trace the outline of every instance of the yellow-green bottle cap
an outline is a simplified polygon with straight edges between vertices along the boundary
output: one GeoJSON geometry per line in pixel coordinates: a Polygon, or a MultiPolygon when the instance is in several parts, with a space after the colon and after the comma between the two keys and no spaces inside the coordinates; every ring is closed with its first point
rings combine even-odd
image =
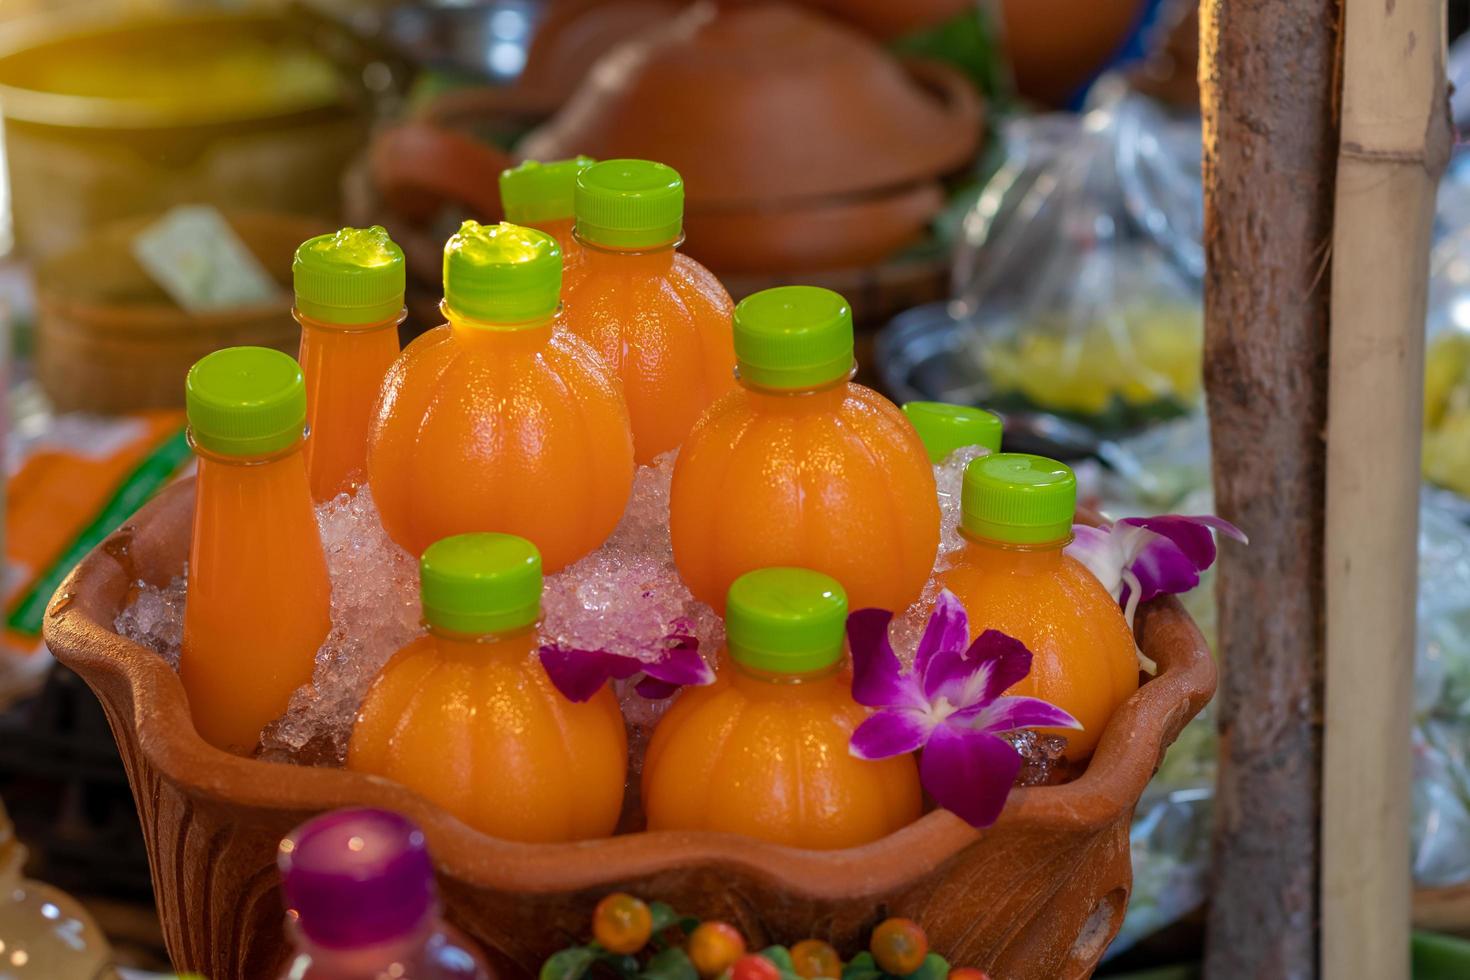
{"type": "Polygon", "coordinates": [[[213,352],[192,365],[186,379],[186,410],[190,435],[196,446],[219,455],[247,457],[267,455],[284,450],[302,438],[306,419],[306,391],[302,372],[296,360],[281,351],[258,347],[234,347],[213,352]]]}
{"type": "Polygon", "coordinates": [[[498,178],[502,205],[506,220],[518,224],[529,224],[573,218],[576,176],[595,162],[590,156],[578,156],[570,159],[549,162],[525,161],[515,167],[503,170],[498,178]]]}
{"type": "Polygon", "coordinates": [[[297,248],[292,267],[296,309],[305,316],[329,324],[352,325],[379,323],[395,318],[403,310],[406,273],[405,256],[380,225],[365,229],[347,228],[310,239],[297,248]]]}
{"type": "Polygon", "coordinates": [[[446,243],[444,255],[444,279],[445,301],[451,311],[468,319],[503,327],[533,325],[551,316],[558,306],[562,279],[562,254],[556,239],[543,232],[504,222],[494,225],[482,225],[470,219],[446,243]]]}
{"type": "Polygon", "coordinates": [[[734,350],[742,382],[772,389],[795,389],[819,386],[847,377],[853,368],[853,324],[850,306],[840,294],[821,287],[795,285],[771,288],[749,295],[735,307],[733,321],[734,350]]]}
{"type": "Polygon", "coordinates": [[[999,453],[1002,437],[1002,423],[998,415],[982,409],[940,402],[914,401],[905,404],[901,407],[922,440],[933,463],[941,462],[957,449],[972,446],[980,446],[992,453],[999,453]]]}
{"type": "Polygon", "coordinates": [[[842,587],[834,578],[805,568],[775,567],[749,572],[734,581],[727,594],[726,619],[727,644],[732,660],[751,668],[772,673],[804,673],[827,668],[842,658],[848,600],[842,587]]]}
{"type": "Polygon", "coordinates": [[[993,541],[1017,544],[1042,544],[1066,541],[1070,538],[1076,503],[1076,482],[1072,470],[1062,462],[1027,454],[1001,453],[977,458],[968,465],[964,474],[961,499],[961,525],[969,535],[993,541]]]}
{"type": "Polygon", "coordinates": [[[663,164],[644,160],[620,159],[595,163],[577,174],[574,201],[576,235],[586,242],[615,249],[650,249],[671,244],[681,237],[684,202],[684,184],[677,171],[663,164]]]}
{"type": "Polygon", "coordinates": [[[439,540],[425,550],[420,560],[421,594],[424,620],[433,627],[460,634],[479,635],[512,631],[530,625],[539,618],[542,587],[542,566],[540,553],[529,540],[513,535],[494,533],[467,533],[439,540]]]}

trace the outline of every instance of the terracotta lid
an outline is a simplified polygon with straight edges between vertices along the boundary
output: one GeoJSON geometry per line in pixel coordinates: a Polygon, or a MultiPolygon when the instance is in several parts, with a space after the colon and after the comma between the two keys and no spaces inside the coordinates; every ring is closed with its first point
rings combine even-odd
{"type": "Polygon", "coordinates": [[[584,153],[603,159],[633,157],[662,161],[682,172],[690,207],[740,204],[886,190],[956,170],[972,159],[980,135],[980,100],[970,84],[956,72],[929,62],[902,64],[857,30],[802,7],[776,2],[724,3],[700,2],[655,31],[610,51],[594,67],[581,88],[557,116],[528,136],[519,149],[527,159],[554,159],[584,153]]]}

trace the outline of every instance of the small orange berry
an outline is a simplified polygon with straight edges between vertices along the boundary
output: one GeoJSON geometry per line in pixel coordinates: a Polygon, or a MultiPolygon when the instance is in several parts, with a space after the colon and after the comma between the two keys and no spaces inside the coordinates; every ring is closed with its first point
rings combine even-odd
{"type": "Polygon", "coordinates": [[[976,968],[966,967],[951,970],[948,976],[948,980],[990,980],[989,974],[982,970],[976,968]]]}
{"type": "Polygon", "coordinates": [[[701,924],[694,929],[688,940],[687,949],[691,961],[701,976],[707,978],[717,977],[731,967],[746,951],[746,943],[740,932],[731,925],[720,921],[709,921],[701,924]]]}
{"type": "Polygon", "coordinates": [[[875,928],[870,939],[870,949],[880,969],[893,976],[906,976],[918,970],[929,952],[926,934],[918,924],[909,919],[894,917],[886,920],[875,928]]]}
{"type": "Polygon", "coordinates": [[[631,954],[640,951],[650,938],[652,930],[652,916],[649,908],[643,901],[624,893],[613,893],[602,899],[595,909],[593,919],[593,932],[595,940],[609,951],[620,954],[631,954]]]}
{"type": "Polygon", "coordinates": [[[807,939],[793,945],[790,951],[795,972],[806,980],[819,980],[819,978],[840,978],[842,969],[842,961],[834,947],[824,941],[813,939],[807,939]]]}

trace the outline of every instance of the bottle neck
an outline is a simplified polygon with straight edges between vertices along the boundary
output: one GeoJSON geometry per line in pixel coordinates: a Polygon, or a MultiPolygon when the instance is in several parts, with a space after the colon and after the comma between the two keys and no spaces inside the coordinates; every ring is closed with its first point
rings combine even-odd
{"type": "Polygon", "coordinates": [[[533,623],[509,630],[491,633],[469,634],[444,629],[426,621],[423,625],[438,647],[444,652],[471,658],[480,658],[501,654],[521,654],[536,638],[539,623],[533,623]]]}
{"type": "Polygon", "coordinates": [[[966,551],[979,556],[1004,556],[1006,560],[1024,567],[1040,568],[1053,566],[1062,560],[1065,548],[1070,542],[1071,536],[1048,542],[1023,544],[999,541],[976,534],[962,525],[959,529],[960,536],[964,539],[966,551]]]}
{"type": "Polygon", "coordinates": [[[403,935],[386,938],[370,945],[347,947],[334,947],[317,944],[308,937],[294,916],[287,916],[287,927],[294,947],[299,953],[308,956],[315,967],[326,967],[343,980],[374,980],[389,975],[388,970],[395,964],[411,965],[442,930],[438,909],[430,909],[418,925],[403,935]]]}
{"type": "Polygon", "coordinates": [[[842,661],[838,660],[827,667],[805,672],[777,672],[760,669],[737,661],[727,648],[723,657],[724,665],[735,686],[753,696],[768,697],[805,697],[822,691],[836,683],[842,672],[842,661]]]}
{"type": "Polygon", "coordinates": [[[856,370],[855,366],[847,375],[815,386],[777,389],[761,386],[742,377],[738,366],[736,370],[736,380],[747,393],[753,407],[760,411],[775,413],[783,413],[834,410],[840,405],[846,396],[856,370]]]}
{"type": "Polygon", "coordinates": [[[211,467],[267,467],[289,461],[300,454],[305,444],[305,437],[301,438],[285,448],[271,453],[255,455],[230,455],[218,453],[203,447],[196,442],[191,429],[187,434],[188,442],[202,466],[207,465],[211,467]]]}
{"type": "Polygon", "coordinates": [[[666,272],[672,268],[678,245],[682,242],[682,237],[666,244],[645,249],[621,249],[588,241],[577,233],[573,226],[572,237],[583,249],[583,262],[591,269],[599,269],[627,274],[655,274],[666,272]]]}
{"type": "Polygon", "coordinates": [[[534,320],[512,323],[494,323],[463,316],[452,309],[446,301],[441,301],[440,308],[456,340],[470,349],[482,348],[493,349],[500,353],[533,352],[541,349],[551,338],[554,324],[561,308],[546,316],[534,320]]]}
{"type": "Polygon", "coordinates": [[[293,308],[292,315],[301,327],[306,337],[315,334],[374,334],[391,329],[396,330],[407,319],[407,309],[403,308],[391,318],[369,323],[357,324],[339,324],[312,318],[293,308]]]}

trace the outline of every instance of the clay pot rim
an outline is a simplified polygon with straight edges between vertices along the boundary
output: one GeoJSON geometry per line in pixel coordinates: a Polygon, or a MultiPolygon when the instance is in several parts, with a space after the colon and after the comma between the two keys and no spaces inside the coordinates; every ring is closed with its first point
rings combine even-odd
{"type": "MultiPolygon", "coordinates": [[[[831,851],[810,851],[770,844],[739,835],[703,832],[644,832],[566,844],[522,844],[495,839],[473,829],[406,788],[385,779],[341,769],[301,767],[234,756],[206,744],[193,728],[179,677],[157,654],[116,634],[110,626],[130,585],[125,569],[107,548],[184,504],[194,485],[190,478],[168,488],[88,556],[63,581],[45,617],[44,638],[58,659],[93,683],[96,677],[127,688],[140,749],[162,777],[224,805],[309,812],[349,805],[381,806],[401,811],[421,824],[439,861],[459,879],[478,886],[542,895],[598,887],[691,864],[738,866],[747,873],[776,878],[795,895],[832,900],[851,895],[853,867],[865,868],[864,883],[871,891],[895,887],[923,868],[939,866],[983,835],[947,811],[934,810],[902,830],[863,847],[831,851]]],[[[1167,746],[1214,693],[1217,668],[1198,630],[1176,600],[1164,597],[1139,610],[1142,649],[1160,663],[1160,672],[1117,710],[1084,774],[1069,784],[1015,789],[994,828],[1075,834],[1081,828],[1101,833],[1135,805],[1167,746]]]]}

